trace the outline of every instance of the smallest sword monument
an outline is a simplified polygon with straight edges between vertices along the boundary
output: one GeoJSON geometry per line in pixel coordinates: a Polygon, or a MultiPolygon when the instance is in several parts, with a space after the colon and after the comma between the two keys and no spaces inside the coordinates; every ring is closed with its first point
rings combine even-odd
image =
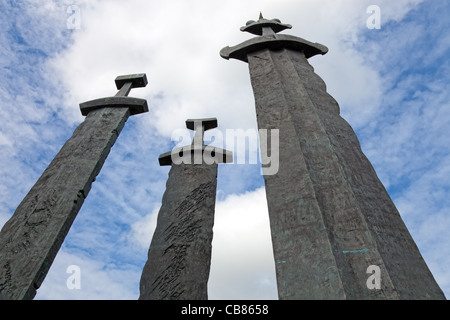
{"type": "Polygon", "coordinates": [[[204,131],[218,127],[216,118],[210,119],[186,120],[187,129],[196,130],[192,144],[161,155],[158,160],[161,166],[171,166],[170,172],[158,217],[157,226],[152,239],[148,254],[148,260],[144,267],[140,283],[140,300],[204,300],[208,299],[207,290],[207,285],[210,269],[216,194],[218,163],[226,163],[234,161],[231,152],[218,148],[204,145],[203,139],[204,131]]]}
{"type": "Polygon", "coordinates": [[[115,82],[119,91],[115,97],[109,97],[86,102],[80,105],[81,112],[86,118],[77,128],[20,204],[9,221],[5,224],[0,233],[0,299],[14,300],[33,299],[48,271],[69,230],[104,163],[111,149],[130,115],[148,112],[147,100],[127,97],[132,88],[145,87],[147,83],[146,74],[138,74],[117,77],[115,82]]]}

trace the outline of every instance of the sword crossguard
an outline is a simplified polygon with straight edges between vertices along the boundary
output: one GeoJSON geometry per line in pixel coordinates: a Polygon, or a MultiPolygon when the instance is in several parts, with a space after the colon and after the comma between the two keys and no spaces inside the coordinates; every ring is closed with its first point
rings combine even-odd
{"type": "Polygon", "coordinates": [[[130,111],[130,115],[134,115],[142,113],[148,112],[148,105],[146,100],[137,98],[127,97],[132,88],[146,87],[148,81],[145,73],[143,74],[137,74],[118,76],[115,80],[116,86],[119,91],[117,93],[114,97],[107,97],[89,101],[80,104],[80,110],[83,116],[87,116],[92,111],[103,108],[124,107],[128,107],[130,111]]]}
{"type": "Polygon", "coordinates": [[[206,146],[204,143],[204,132],[218,127],[218,122],[216,118],[206,118],[204,119],[190,119],[186,120],[186,127],[191,130],[195,131],[194,137],[191,145],[175,149],[159,156],[159,162],[161,166],[166,166],[183,163],[188,164],[201,164],[205,162],[210,164],[215,163],[229,163],[233,162],[233,156],[232,152],[219,148],[211,146],[206,146]],[[174,161],[174,157],[178,159],[178,161],[174,161]]]}

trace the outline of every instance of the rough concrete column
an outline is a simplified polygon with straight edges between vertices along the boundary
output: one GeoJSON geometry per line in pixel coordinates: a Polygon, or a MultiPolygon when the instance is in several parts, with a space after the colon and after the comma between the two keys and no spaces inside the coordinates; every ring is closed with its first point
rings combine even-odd
{"type": "Polygon", "coordinates": [[[292,36],[275,34],[292,26],[281,23],[278,19],[266,20],[261,15],[259,21],[250,21],[240,29],[260,36],[246,41],[236,46],[223,48],[220,55],[226,59],[234,58],[248,63],[255,100],[256,111],[259,129],[279,129],[279,171],[275,174],[265,176],[266,190],[280,299],[446,299],[429,270],[392,201],[360,147],[357,137],[349,125],[339,114],[339,105],[326,91],[325,83],[314,71],[307,59],[318,54],[326,54],[328,50],[325,46],[292,36]],[[379,269],[380,288],[367,285],[372,267],[379,269]]]}
{"type": "Polygon", "coordinates": [[[140,299],[145,300],[207,300],[207,284],[209,276],[211,257],[216,192],[217,164],[210,165],[202,164],[181,164],[179,165],[172,165],[158,216],[157,225],[148,254],[148,260],[144,268],[140,283],[140,299]]]}
{"type": "MultiPolygon", "coordinates": [[[[32,299],[43,281],[60,247],[91,188],[92,183],[100,171],[111,149],[130,115],[130,109],[135,114],[148,111],[146,100],[132,98],[128,99],[119,92],[121,97],[100,99],[88,104],[90,108],[84,121],[77,127],[72,136],[65,144],[20,204],[9,221],[5,224],[0,233],[0,299],[32,299]],[[122,103],[111,105],[108,101],[112,99],[116,102],[126,102],[124,107],[122,103]]],[[[135,86],[146,86],[146,80],[145,75],[139,75],[139,79],[145,79],[145,83],[133,84],[126,81],[121,83],[122,78],[118,77],[118,88],[127,87],[127,91],[135,86]]]]}
{"type": "Polygon", "coordinates": [[[144,267],[140,282],[140,300],[208,300],[207,286],[210,270],[216,195],[218,163],[233,162],[233,156],[231,152],[218,148],[204,145],[204,131],[218,127],[217,119],[213,118],[194,120],[190,119],[186,121],[187,128],[196,131],[192,144],[161,155],[159,159],[160,165],[171,166],[170,172],[158,217],[157,224],[148,253],[148,259],[144,267]]]}

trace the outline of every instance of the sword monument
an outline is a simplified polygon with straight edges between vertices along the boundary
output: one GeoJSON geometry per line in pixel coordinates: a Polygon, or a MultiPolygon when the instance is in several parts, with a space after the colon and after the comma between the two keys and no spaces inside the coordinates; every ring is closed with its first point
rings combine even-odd
{"type": "Polygon", "coordinates": [[[233,47],[222,48],[220,55],[226,59],[237,59],[248,63],[255,101],[259,129],[279,129],[279,171],[273,175],[265,175],[265,181],[278,288],[279,299],[445,299],[393,203],[369,161],[363,153],[356,135],[348,123],[341,117],[338,104],[326,91],[325,83],[314,71],[307,59],[313,56],[327,54],[328,49],[321,44],[313,43],[298,37],[278,33],[291,27],[277,19],[269,20],[260,15],[259,21],[250,21],[240,29],[258,36],[233,47]],[[368,285],[371,270],[378,270],[379,288],[368,285]]]}
{"type": "Polygon", "coordinates": [[[161,155],[158,160],[161,166],[171,166],[170,172],[158,217],[157,226],[152,239],[148,254],[148,260],[144,267],[140,282],[140,300],[204,300],[208,299],[207,290],[207,285],[210,269],[216,194],[218,163],[227,163],[233,161],[233,156],[231,152],[218,148],[204,145],[204,131],[217,127],[217,118],[206,119],[186,120],[186,127],[195,131],[192,144],[161,155]]]}
{"type": "Polygon", "coordinates": [[[17,300],[34,298],[69,230],[104,163],[111,149],[130,115],[148,112],[147,100],[127,97],[132,88],[145,87],[147,83],[146,74],[138,74],[116,77],[116,85],[119,90],[115,97],[109,97],[86,102],[80,105],[81,112],[86,118],[77,128],[20,204],[9,221],[5,224],[0,233],[0,299],[17,300]]]}

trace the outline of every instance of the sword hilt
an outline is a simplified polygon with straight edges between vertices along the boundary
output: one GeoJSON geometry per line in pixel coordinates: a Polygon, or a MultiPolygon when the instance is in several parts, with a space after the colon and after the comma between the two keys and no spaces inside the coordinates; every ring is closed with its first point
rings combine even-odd
{"type": "Polygon", "coordinates": [[[128,107],[130,111],[130,115],[134,115],[142,113],[148,112],[148,105],[146,100],[137,98],[128,97],[129,92],[134,88],[145,87],[148,83],[145,72],[144,74],[137,74],[118,76],[115,80],[116,86],[119,91],[117,93],[114,97],[107,97],[89,101],[80,104],[80,109],[83,116],[87,116],[92,111],[103,108],[110,107],[108,108],[117,107],[128,107]]]}

